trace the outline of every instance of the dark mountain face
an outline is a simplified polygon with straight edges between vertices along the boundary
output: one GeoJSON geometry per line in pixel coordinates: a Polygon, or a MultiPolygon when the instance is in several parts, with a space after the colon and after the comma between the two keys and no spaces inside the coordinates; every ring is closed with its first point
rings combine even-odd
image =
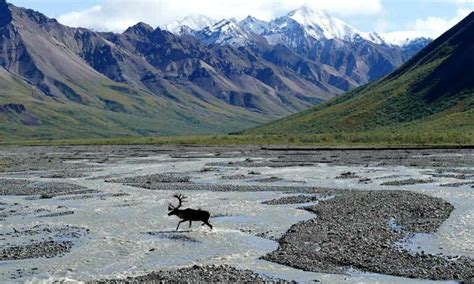
{"type": "Polygon", "coordinates": [[[357,86],[379,79],[392,71],[398,66],[408,59],[404,54],[400,47],[379,45],[372,43],[362,39],[349,45],[344,41],[337,39],[326,40],[326,41],[317,42],[307,47],[306,57],[318,62],[334,67],[337,71],[353,80],[357,86]]]}
{"type": "Polygon", "coordinates": [[[465,131],[472,132],[474,116],[474,40],[472,36],[474,32],[474,12],[462,21],[430,44],[406,63],[388,76],[381,80],[355,90],[314,108],[267,125],[247,131],[255,134],[270,133],[274,134],[340,132],[375,131],[379,130],[395,132],[409,131],[419,133],[426,131],[465,131]]]}
{"type": "Polygon", "coordinates": [[[397,46],[382,44],[376,44],[357,36],[353,41],[348,41],[336,38],[330,39],[317,39],[306,36],[304,27],[288,18],[284,20],[293,23],[287,26],[280,32],[285,36],[281,36],[281,41],[293,51],[308,60],[313,61],[320,65],[326,65],[334,68],[340,75],[350,79],[354,83],[342,89],[346,91],[354,87],[379,79],[393,71],[397,67],[407,60],[417,51],[421,50],[427,42],[421,42],[417,45],[412,45],[409,52],[397,46]]]}
{"type": "Polygon", "coordinates": [[[10,11],[8,8],[7,4],[5,0],[0,0],[0,27],[2,27],[6,25],[11,22],[12,16],[10,11]]]}
{"type": "Polygon", "coordinates": [[[397,78],[415,66],[431,64],[438,60],[443,60],[443,63],[439,65],[424,79],[412,87],[414,92],[421,92],[425,93],[425,100],[434,101],[443,97],[453,96],[464,90],[474,90],[474,84],[474,51],[474,15],[474,11],[457,25],[434,41],[390,77],[397,78]]]}
{"type": "Polygon", "coordinates": [[[49,89],[41,84],[44,77],[43,73],[38,69],[31,56],[28,52],[25,43],[24,43],[18,30],[13,24],[13,20],[12,13],[7,5],[3,0],[0,3],[1,26],[0,24],[0,44],[2,55],[0,58],[0,65],[13,72],[20,75],[39,87],[44,89],[45,93],[49,95],[49,89]]]}
{"type": "MultiPolygon", "coordinates": [[[[271,100],[275,101],[270,105],[279,104],[280,108],[299,109],[297,105],[291,106],[292,98],[288,98],[289,105],[272,95],[276,93],[276,87],[281,95],[289,97],[299,93],[301,101],[297,104],[311,105],[312,98],[304,92],[313,93],[316,98],[324,98],[335,91],[320,91],[292,69],[283,70],[271,62],[265,60],[247,48],[236,49],[228,46],[217,46],[209,47],[195,40],[178,37],[168,32],[158,29],[151,31],[137,33],[131,32],[136,29],[129,29],[126,33],[119,35],[112,34],[106,35],[107,40],[122,48],[140,56],[135,60],[130,57],[122,59],[125,61],[132,60],[136,62],[129,62],[120,67],[120,60],[107,64],[108,68],[115,66],[127,79],[129,83],[145,87],[158,94],[163,89],[164,81],[180,84],[189,92],[199,93],[207,92],[200,97],[211,95],[232,104],[232,100],[226,98],[233,96],[262,96],[261,101],[271,100]],[[272,70],[270,78],[261,79],[256,75],[267,69],[272,70]],[[266,84],[271,80],[280,82],[280,85],[266,84]],[[131,69],[130,66],[141,66],[140,69],[131,69]],[[298,91],[292,84],[303,87],[298,91]],[[284,82],[283,78],[290,80],[291,84],[284,82]],[[141,59],[146,59],[140,64],[135,63],[141,59]],[[191,83],[191,87],[184,87],[191,83]]],[[[262,104],[253,106],[253,108],[263,112],[271,112],[267,105],[262,104]]],[[[114,80],[118,78],[108,76],[114,80]]]]}

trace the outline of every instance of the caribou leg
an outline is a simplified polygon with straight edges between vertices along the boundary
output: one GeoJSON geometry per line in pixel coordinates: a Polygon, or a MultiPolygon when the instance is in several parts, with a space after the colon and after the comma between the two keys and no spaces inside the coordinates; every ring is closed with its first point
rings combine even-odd
{"type": "Polygon", "coordinates": [[[189,227],[190,229],[192,225],[192,221],[190,219],[189,223],[189,227]]]}
{"type": "Polygon", "coordinates": [[[205,224],[205,225],[209,226],[212,231],[213,227],[209,222],[210,221],[205,221],[203,225],[205,224]]]}
{"type": "Polygon", "coordinates": [[[181,223],[185,222],[185,220],[181,220],[178,224],[177,228],[176,229],[177,232],[181,223]]]}

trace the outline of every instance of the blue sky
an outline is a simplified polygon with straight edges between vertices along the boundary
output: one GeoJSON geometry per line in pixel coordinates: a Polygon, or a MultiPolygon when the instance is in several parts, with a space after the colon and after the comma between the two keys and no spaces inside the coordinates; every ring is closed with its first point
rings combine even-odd
{"type": "Polygon", "coordinates": [[[249,14],[264,19],[268,19],[281,15],[298,6],[305,4],[314,8],[322,8],[344,20],[348,23],[363,31],[376,31],[382,33],[399,32],[405,35],[411,33],[433,37],[437,36],[461,19],[474,9],[474,0],[329,0],[202,0],[198,1],[188,0],[42,0],[8,0],[13,4],[37,10],[51,17],[58,18],[62,23],[72,26],[81,26],[101,30],[114,31],[118,32],[139,21],[143,21],[155,26],[162,25],[181,18],[192,13],[206,14],[211,17],[216,18],[233,17],[242,18],[249,14]]]}
{"type": "Polygon", "coordinates": [[[19,6],[29,8],[34,10],[39,11],[51,17],[57,18],[61,15],[70,12],[79,10],[83,10],[99,4],[104,1],[98,0],[70,0],[66,1],[62,0],[33,0],[35,1],[27,0],[8,0],[6,1],[19,6]]]}
{"type": "Polygon", "coordinates": [[[474,9],[474,1],[470,4],[459,4],[454,0],[450,1],[414,0],[382,0],[383,11],[379,14],[375,14],[371,17],[357,17],[357,16],[347,19],[353,25],[364,30],[370,30],[374,23],[373,20],[380,21],[386,21],[388,26],[389,31],[395,31],[412,23],[419,19],[425,19],[431,17],[437,17],[447,19],[451,19],[455,17],[459,8],[467,8],[474,9]]]}

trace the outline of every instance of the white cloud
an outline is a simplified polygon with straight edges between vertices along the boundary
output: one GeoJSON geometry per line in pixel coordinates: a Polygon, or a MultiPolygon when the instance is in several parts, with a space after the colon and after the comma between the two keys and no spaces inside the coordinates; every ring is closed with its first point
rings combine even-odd
{"type": "Polygon", "coordinates": [[[388,33],[384,36],[392,42],[403,42],[406,38],[426,37],[435,39],[455,25],[468,15],[472,11],[468,9],[459,8],[457,11],[456,16],[450,19],[448,19],[437,17],[429,17],[422,19],[418,19],[406,30],[388,33]]]}
{"type": "Polygon", "coordinates": [[[304,5],[314,8],[324,9],[329,12],[344,16],[365,15],[373,15],[382,11],[382,6],[380,0],[258,0],[159,0],[105,0],[101,4],[85,10],[68,13],[60,16],[58,20],[62,23],[70,26],[91,28],[103,31],[114,31],[119,32],[138,22],[145,22],[154,26],[163,25],[191,14],[202,14],[217,19],[234,17],[243,18],[249,14],[261,19],[267,20],[304,5]]]}

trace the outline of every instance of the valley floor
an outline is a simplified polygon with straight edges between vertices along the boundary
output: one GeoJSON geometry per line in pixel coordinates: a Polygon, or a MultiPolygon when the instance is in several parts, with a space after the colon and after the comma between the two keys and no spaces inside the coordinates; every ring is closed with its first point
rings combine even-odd
{"type": "Polygon", "coordinates": [[[270,280],[340,282],[388,283],[428,282],[432,280],[472,280],[474,276],[474,149],[330,150],[290,149],[272,149],[247,146],[211,147],[132,145],[128,146],[52,146],[22,147],[4,146],[0,151],[0,236],[2,243],[0,258],[0,281],[48,281],[61,280],[114,283],[123,279],[143,281],[247,281],[262,282],[270,280]],[[214,231],[195,222],[190,229],[186,223],[176,232],[177,219],[167,216],[167,204],[174,201],[172,195],[179,192],[190,198],[186,206],[211,210],[214,231]]]}

